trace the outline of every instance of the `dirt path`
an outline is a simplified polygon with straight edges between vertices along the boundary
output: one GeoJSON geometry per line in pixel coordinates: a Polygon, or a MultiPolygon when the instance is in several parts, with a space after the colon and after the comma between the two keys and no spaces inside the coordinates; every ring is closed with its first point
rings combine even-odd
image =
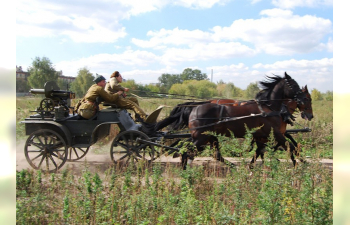
{"type": "MultiPolygon", "coordinates": [[[[75,171],[78,173],[88,167],[91,172],[104,171],[108,169],[113,164],[110,157],[108,153],[104,154],[95,154],[90,149],[88,153],[84,158],[74,162],[66,162],[62,169],[66,168],[75,171]]],[[[17,144],[16,152],[16,170],[19,171],[23,169],[32,169],[28,163],[25,157],[24,152],[24,142],[17,144]]],[[[196,157],[192,164],[195,165],[218,166],[223,167],[224,165],[211,157],[196,157]]],[[[174,158],[169,156],[167,157],[163,156],[159,159],[155,160],[155,162],[160,162],[163,164],[170,164],[174,166],[180,166],[180,158],[174,158]]],[[[326,167],[333,171],[333,159],[322,159],[320,162],[326,167]]],[[[225,159],[237,165],[243,160],[236,158],[231,158],[225,157],[225,159]]],[[[289,159],[288,163],[293,164],[289,159]]],[[[307,161],[312,161],[312,159],[307,159],[307,161]]],[[[258,165],[262,161],[258,160],[258,165]]],[[[246,160],[249,161],[249,159],[246,160]]]]}

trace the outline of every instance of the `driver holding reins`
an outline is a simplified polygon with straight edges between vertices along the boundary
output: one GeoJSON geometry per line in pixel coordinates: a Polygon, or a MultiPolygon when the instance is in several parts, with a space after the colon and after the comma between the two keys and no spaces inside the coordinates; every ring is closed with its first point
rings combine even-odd
{"type": "Polygon", "coordinates": [[[143,120],[145,121],[147,116],[145,112],[139,107],[138,99],[134,97],[130,97],[126,98],[125,93],[129,91],[129,88],[123,87],[119,84],[123,82],[123,80],[122,76],[118,71],[114,71],[116,72],[113,72],[108,83],[106,84],[105,88],[106,92],[110,93],[111,94],[118,94],[119,96],[118,101],[114,103],[120,108],[129,109],[133,110],[135,113],[135,117],[139,117],[143,120]]]}
{"type": "Polygon", "coordinates": [[[95,84],[90,87],[83,99],[79,102],[75,108],[75,111],[81,116],[86,119],[90,119],[95,115],[97,111],[97,107],[96,102],[97,97],[102,97],[103,101],[115,104],[120,108],[131,109],[135,112],[135,117],[139,117],[143,120],[146,120],[147,114],[134,102],[126,99],[120,96],[123,92],[118,91],[117,93],[110,93],[105,90],[106,80],[103,76],[99,75],[94,80],[95,84]]]}

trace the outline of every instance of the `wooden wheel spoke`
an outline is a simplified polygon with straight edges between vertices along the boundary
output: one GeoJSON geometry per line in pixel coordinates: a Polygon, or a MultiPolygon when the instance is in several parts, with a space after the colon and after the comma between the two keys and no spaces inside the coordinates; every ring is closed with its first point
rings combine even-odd
{"type": "Polygon", "coordinates": [[[123,148],[126,149],[130,148],[129,147],[129,145],[122,143],[118,142],[118,145],[123,148]]]}
{"type": "Polygon", "coordinates": [[[45,155],[42,155],[42,158],[39,163],[38,168],[40,168],[45,158],[46,158],[45,155]]]}
{"type": "Polygon", "coordinates": [[[39,154],[35,157],[31,160],[33,161],[40,157],[41,156],[43,156],[43,152],[40,151],[40,154],[39,154]]]}
{"type": "Polygon", "coordinates": [[[52,162],[54,165],[57,171],[58,167],[55,161],[52,156],[51,154],[49,157],[52,162]]]}
{"type": "Polygon", "coordinates": [[[131,158],[130,157],[130,154],[126,154],[119,159],[120,160],[122,160],[126,158],[127,157],[131,158]]]}
{"type": "Polygon", "coordinates": [[[28,142],[28,145],[32,145],[40,149],[44,148],[42,147],[44,146],[40,143],[37,143],[33,141],[32,140],[29,144],[28,142]]]}
{"type": "Polygon", "coordinates": [[[62,154],[60,154],[60,151],[65,151],[63,150],[56,150],[56,151],[53,151],[51,155],[54,156],[59,159],[62,160],[62,158],[64,158],[62,154]],[[55,152],[56,152],[58,153],[56,154],[55,152]]]}
{"type": "MultiPolygon", "coordinates": [[[[39,138],[40,136],[35,136],[35,137],[40,142],[41,146],[45,146],[45,144],[42,142],[42,140],[39,138]]],[[[34,141],[34,140],[33,140],[34,141]]],[[[34,142],[33,143],[34,143],[34,142]]]]}
{"type": "Polygon", "coordinates": [[[130,152],[127,150],[116,150],[112,152],[114,153],[112,154],[122,154],[130,152]]]}

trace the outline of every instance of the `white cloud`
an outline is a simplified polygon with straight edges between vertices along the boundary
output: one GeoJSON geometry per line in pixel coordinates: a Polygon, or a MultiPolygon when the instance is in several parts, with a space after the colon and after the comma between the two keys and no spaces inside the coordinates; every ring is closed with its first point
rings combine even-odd
{"type": "Polygon", "coordinates": [[[176,5],[183,6],[183,7],[195,9],[204,9],[213,7],[216,4],[223,5],[229,1],[230,0],[176,0],[171,4],[176,5]]]}
{"type": "Polygon", "coordinates": [[[223,27],[217,26],[212,29],[216,40],[242,40],[254,44],[257,51],[261,51],[268,54],[279,55],[289,55],[297,53],[306,53],[317,50],[319,49],[322,38],[332,32],[332,23],[330,20],[308,15],[302,16],[292,15],[290,10],[272,9],[274,10],[264,10],[260,13],[267,16],[257,20],[250,19],[242,20],[244,19],[235,20],[230,27],[223,27]]]}
{"type": "Polygon", "coordinates": [[[255,51],[247,46],[241,44],[237,42],[222,42],[218,43],[198,44],[191,45],[191,48],[183,48],[185,49],[177,48],[168,48],[162,56],[161,59],[164,64],[174,64],[180,62],[196,61],[228,58],[239,57],[249,57],[255,55],[255,51]]]}
{"type": "Polygon", "coordinates": [[[286,10],[275,8],[273,9],[262,10],[260,13],[260,15],[267,15],[269,17],[290,18],[292,17],[293,13],[291,10],[286,10]]]}
{"type": "Polygon", "coordinates": [[[189,1],[179,0],[174,1],[166,0],[151,0],[147,1],[141,0],[103,0],[99,1],[89,0],[82,1],[76,0],[70,1],[40,0],[18,0],[16,10],[17,36],[34,37],[48,37],[57,36],[63,39],[65,35],[76,42],[114,42],[126,35],[125,28],[121,25],[120,21],[140,14],[158,10],[169,4],[192,8],[209,8],[216,4],[224,4],[228,0],[193,0],[189,1]]]}
{"type": "Polygon", "coordinates": [[[87,0],[83,2],[66,2],[60,1],[20,0],[17,5],[16,19],[17,24],[16,29],[17,36],[33,37],[51,37],[56,36],[64,39],[67,37],[76,42],[109,42],[107,43],[113,42],[126,35],[125,29],[119,23],[120,20],[128,17],[127,13],[124,12],[125,7],[115,3],[111,4],[107,7],[107,2],[96,2],[87,0]]]}
{"type": "Polygon", "coordinates": [[[282,61],[278,61],[272,64],[255,64],[252,68],[260,71],[264,71],[268,74],[283,74],[286,72],[291,75],[295,80],[299,82],[299,85],[307,85],[312,88],[318,87],[317,89],[325,93],[328,90],[332,90],[333,78],[333,58],[324,58],[319,60],[296,60],[294,59],[282,61]]]}
{"type": "Polygon", "coordinates": [[[261,0],[251,0],[251,4],[253,5],[259,2],[261,2],[261,0]]]}
{"type": "MultiPolygon", "coordinates": [[[[332,32],[332,23],[330,20],[314,16],[306,15],[305,16],[293,15],[293,11],[280,9],[269,9],[261,11],[262,18],[258,19],[242,19],[236,20],[228,27],[215,26],[208,32],[200,30],[185,30],[177,28],[171,30],[161,29],[157,31],[150,31],[146,34],[151,38],[148,40],[132,39],[132,43],[140,47],[149,48],[166,49],[166,46],[170,47],[175,46],[185,46],[192,48],[199,44],[207,45],[215,43],[222,43],[223,46],[226,41],[232,42],[243,41],[256,47],[254,52],[263,52],[274,55],[291,55],[297,53],[308,53],[312,51],[321,51],[327,49],[329,52],[331,44],[321,42],[324,37],[332,32]]],[[[182,52],[185,50],[179,49],[172,49],[173,52],[182,52]]],[[[245,55],[251,55],[250,51],[245,55]]],[[[249,47],[248,51],[252,50],[249,47]]]]}
{"type": "Polygon", "coordinates": [[[133,38],[131,42],[140,47],[147,48],[153,48],[158,46],[167,45],[173,45],[177,46],[182,45],[190,45],[193,43],[206,43],[212,40],[211,34],[197,29],[195,30],[183,30],[178,28],[174,28],[173,30],[162,29],[158,31],[149,31],[146,35],[152,37],[147,41],[133,38]]]}
{"type": "Polygon", "coordinates": [[[325,5],[326,6],[332,6],[333,4],[333,0],[272,0],[272,4],[280,8],[290,9],[298,7],[317,7],[325,5]]]}
{"type": "Polygon", "coordinates": [[[90,71],[99,73],[104,74],[108,74],[112,71],[118,70],[118,68],[127,67],[138,67],[147,66],[150,64],[155,63],[160,61],[159,57],[150,52],[142,51],[137,50],[137,51],[128,50],[120,54],[99,54],[88,57],[82,58],[76,60],[59,62],[56,64],[56,68],[63,71],[64,75],[71,76],[76,76],[79,68],[85,67],[89,67],[90,71]]]}
{"type": "Polygon", "coordinates": [[[272,64],[264,64],[260,63],[253,66],[251,68],[242,63],[228,65],[207,67],[208,74],[211,74],[211,70],[213,69],[213,81],[216,82],[222,80],[227,83],[231,82],[236,86],[245,89],[250,83],[264,80],[266,75],[271,76],[272,74],[283,76],[285,71],[286,72],[302,86],[308,85],[310,91],[315,88],[322,92],[326,92],[328,90],[333,90],[333,59],[324,58],[319,60],[293,60],[278,61],[272,64]]]}

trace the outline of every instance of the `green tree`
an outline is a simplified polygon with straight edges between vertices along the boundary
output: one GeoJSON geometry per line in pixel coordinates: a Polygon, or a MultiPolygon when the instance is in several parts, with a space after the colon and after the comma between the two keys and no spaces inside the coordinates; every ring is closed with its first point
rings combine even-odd
{"type": "Polygon", "coordinates": [[[61,90],[67,90],[67,86],[69,91],[70,90],[71,84],[66,81],[67,80],[58,79],[58,82],[57,83],[61,90]]]}
{"type": "Polygon", "coordinates": [[[201,71],[197,69],[193,70],[191,68],[187,68],[180,74],[181,80],[182,82],[186,80],[204,80],[208,79],[206,74],[201,72],[201,71]]]}
{"type": "Polygon", "coordinates": [[[324,94],[323,95],[323,99],[327,100],[328,101],[333,101],[333,91],[328,91],[324,94]]]}
{"type": "Polygon", "coordinates": [[[77,97],[82,97],[86,94],[87,90],[95,83],[93,81],[95,77],[94,78],[93,74],[85,67],[78,69],[78,74],[76,78],[71,84],[71,90],[75,93],[77,97]]]}
{"type": "Polygon", "coordinates": [[[257,82],[254,83],[250,83],[247,87],[247,88],[244,93],[244,97],[247,99],[255,99],[256,94],[261,90],[259,88],[257,82]]]}
{"type": "Polygon", "coordinates": [[[311,92],[311,96],[312,100],[318,101],[316,100],[322,100],[322,96],[321,92],[316,89],[313,89],[311,92]]]}
{"type": "Polygon", "coordinates": [[[162,74],[158,79],[160,83],[161,91],[166,92],[168,92],[173,84],[180,83],[182,83],[179,75],[175,74],[162,74]]]}
{"type": "Polygon", "coordinates": [[[172,85],[169,91],[170,94],[183,95],[187,94],[186,93],[186,85],[178,83],[179,84],[176,84],[172,85]]]}
{"type": "Polygon", "coordinates": [[[28,72],[30,73],[30,77],[29,75],[28,80],[29,85],[33,88],[44,88],[44,84],[49,81],[53,81],[57,82],[58,78],[58,75],[51,61],[46,57],[35,57],[35,58],[32,63],[32,64],[33,65],[28,68],[28,72]]]}
{"type": "Polygon", "coordinates": [[[224,91],[226,87],[226,84],[222,82],[223,83],[219,82],[217,84],[217,96],[223,97],[224,95],[224,91]]]}
{"type": "Polygon", "coordinates": [[[196,82],[196,86],[197,92],[196,96],[200,98],[211,98],[216,95],[217,95],[216,86],[216,85],[208,80],[201,80],[196,82]]]}
{"type": "Polygon", "coordinates": [[[153,92],[160,92],[160,88],[159,85],[150,84],[146,84],[145,87],[148,91],[153,92]]]}
{"type": "Polygon", "coordinates": [[[201,98],[209,98],[214,96],[217,95],[216,86],[215,84],[207,80],[203,80],[199,81],[195,80],[187,80],[180,84],[174,84],[169,91],[169,93],[174,94],[191,96],[201,98]]]}

